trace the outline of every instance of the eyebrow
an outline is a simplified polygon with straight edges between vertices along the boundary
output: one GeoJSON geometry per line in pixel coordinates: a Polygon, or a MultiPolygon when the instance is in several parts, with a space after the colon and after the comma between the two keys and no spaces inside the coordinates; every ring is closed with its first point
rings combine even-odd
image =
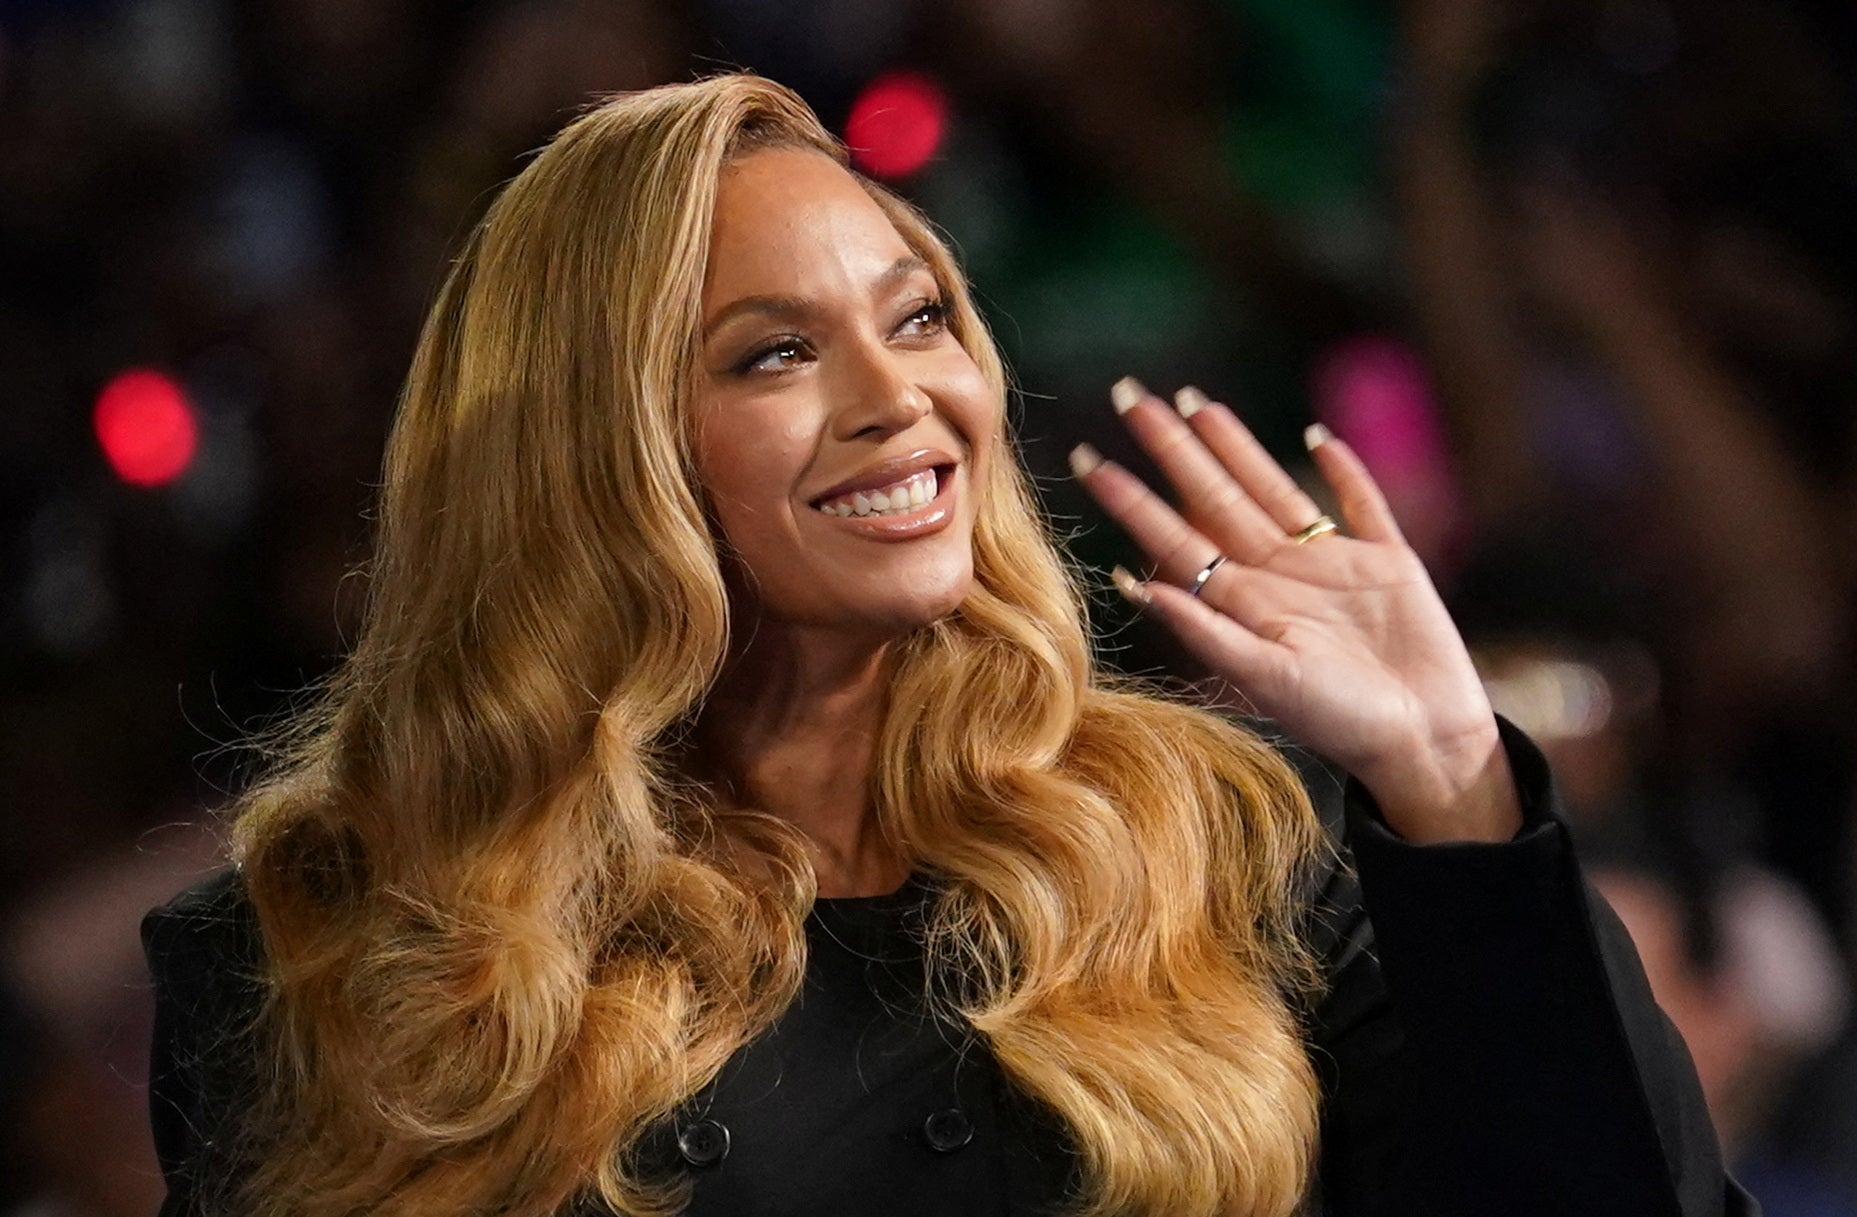
{"type": "MultiPolygon", "coordinates": [[[[739,316],[755,313],[781,318],[804,317],[814,312],[814,305],[805,298],[784,294],[763,294],[742,297],[722,308],[703,326],[703,342],[711,340],[717,331],[739,316]]],[[[892,288],[899,282],[918,272],[933,272],[924,258],[911,254],[898,259],[876,277],[871,284],[871,296],[877,296],[892,288]]]]}

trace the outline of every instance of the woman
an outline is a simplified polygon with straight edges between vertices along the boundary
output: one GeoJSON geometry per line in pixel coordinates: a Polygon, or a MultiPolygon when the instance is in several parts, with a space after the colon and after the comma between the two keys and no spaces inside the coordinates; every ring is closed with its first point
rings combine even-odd
{"type": "Polygon", "coordinates": [[[1497,724],[1445,613],[1362,467],[1337,440],[1314,446],[1353,535],[1341,537],[1224,408],[1184,394],[1176,412],[1125,381],[1114,401],[1182,493],[1185,520],[1121,469],[1079,449],[1078,476],[1160,565],[1154,583],[1117,580],[1266,712],[1352,773],[1350,831],[1378,945],[1347,868],[1322,867],[1321,828],[1294,774],[1268,743],[1217,716],[1114,683],[1093,667],[1079,601],[1007,444],[1002,369],[948,253],[909,207],[845,170],[841,151],[796,96],[761,79],[736,75],[620,98],[573,122],[497,199],[448,278],[422,337],[390,447],[371,606],[363,637],[277,772],[245,799],[235,830],[239,866],[153,914],[144,932],[159,994],[153,1113],[175,1213],[812,1212],[1290,1213],[1318,1194],[1330,1212],[1749,1212],[1722,1174],[1686,1058],[1647,998],[1631,952],[1580,889],[1538,756],[1497,724]]]}

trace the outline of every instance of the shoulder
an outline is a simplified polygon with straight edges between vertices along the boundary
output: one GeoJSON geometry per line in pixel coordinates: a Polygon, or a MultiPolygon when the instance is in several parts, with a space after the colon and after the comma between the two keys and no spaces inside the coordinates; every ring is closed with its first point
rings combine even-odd
{"type": "Polygon", "coordinates": [[[183,935],[191,931],[213,932],[247,921],[251,915],[251,907],[240,869],[227,866],[212,873],[149,912],[144,918],[143,931],[145,944],[151,940],[151,935],[183,935]]]}
{"type": "Polygon", "coordinates": [[[154,1057],[151,1080],[155,1096],[172,1102],[218,1106],[251,1090],[253,1037],[267,1002],[263,940],[254,910],[238,870],[218,871],[147,914],[141,923],[141,942],[154,982],[154,1057]]]}
{"type": "Polygon", "coordinates": [[[231,1177],[244,1114],[260,1088],[258,1029],[265,1005],[264,954],[256,917],[239,872],[229,869],[214,874],[146,914],[142,924],[142,943],[154,983],[155,1017],[149,1076],[150,1117],[157,1151],[174,1197],[197,1197],[231,1177]]]}
{"type": "Polygon", "coordinates": [[[256,914],[239,871],[231,868],[215,873],[146,914],[142,923],[142,944],[154,985],[158,1031],[174,1055],[170,1067],[195,1074],[193,1083],[220,1091],[234,1080],[224,1074],[225,1067],[246,1057],[266,1003],[265,952],[256,914]]]}
{"type": "Polygon", "coordinates": [[[216,872],[145,915],[141,928],[142,946],[159,990],[191,990],[203,993],[210,988],[259,986],[263,969],[262,941],[255,915],[240,872],[232,867],[216,872]]]}
{"type": "Polygon", "coordinates": [[[142,945],[154,983],[158,1019],[166,1023],[169,1031],[183,1036],[187,1046],[205,1053],[249,1034],[261,1014],[265,989],[264,950],[256,916],[239,870],[230,868],[213,874],[145,915],[141,928],[142,945]]]}

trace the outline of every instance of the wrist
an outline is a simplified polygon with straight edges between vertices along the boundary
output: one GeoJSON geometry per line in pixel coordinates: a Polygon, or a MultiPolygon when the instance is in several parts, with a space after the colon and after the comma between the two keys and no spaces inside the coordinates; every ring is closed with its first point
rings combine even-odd
{"type": "Polygon", "coordinates": [[[1520,803],[1500,734],[1492,716],[1487,727],[1445,745],[1430,744],[1413,747],[1382,768],[1356,775],[1373,797],[1387,826],[1405,840],[1421,845],[1456,841],[1500,842],[1512,839],[1522,826],[1520,803]]]}

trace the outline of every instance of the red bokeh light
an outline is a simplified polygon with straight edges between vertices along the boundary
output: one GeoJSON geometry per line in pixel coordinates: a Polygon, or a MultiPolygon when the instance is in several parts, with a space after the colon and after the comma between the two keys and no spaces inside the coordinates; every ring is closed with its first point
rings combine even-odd
{"type": "Polygon", "coordinates": [[[869,83],[852,105],[844,134],[854,165],[866,172],[881,178],[899,178],[918,171],[938,149],[947,127],[948,107],[945,91],[933,80],[916,72],[899,71],[882,75],[869,83]]]}
{"type": "Polygon", "coordinates": [[[182,387],[172,378],[155,369],[139,368],[118,373],[100,392],[92,415],[95,432],[109,465],[124,482],[143,487],[156,487],[173,481],[187,469],[198,447],[198,428],[194,410],[182,387]]]}

